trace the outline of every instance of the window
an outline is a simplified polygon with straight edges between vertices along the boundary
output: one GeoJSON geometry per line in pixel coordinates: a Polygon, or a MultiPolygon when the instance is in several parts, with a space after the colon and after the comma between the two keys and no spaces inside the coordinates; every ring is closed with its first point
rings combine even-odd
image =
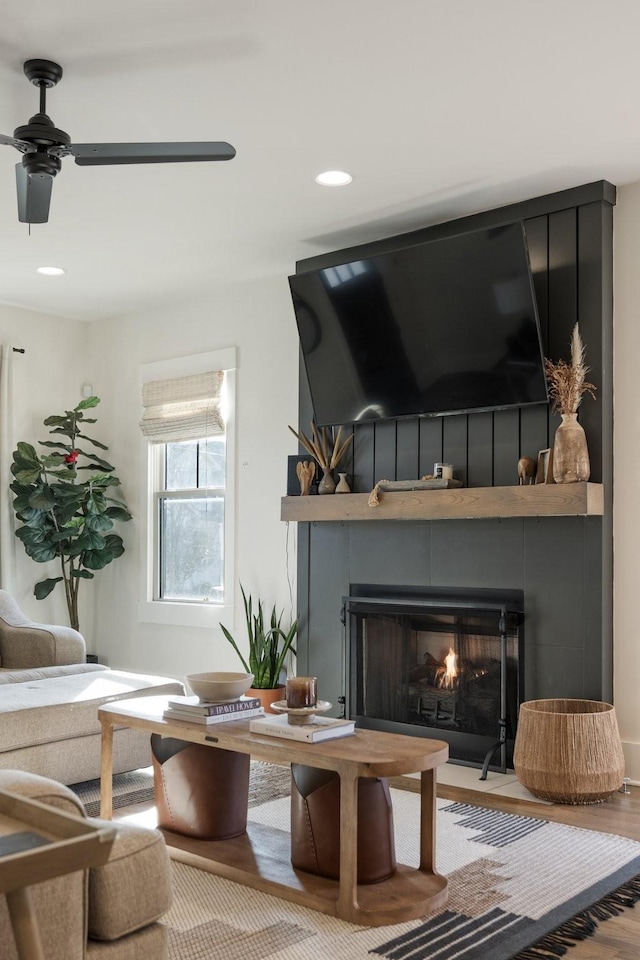
{"type": "Polygon", "coordinates": [[[155,495],[156,503],[155,513],[157,554],[156,561],[156,583],[154,594],[157,599],[185,602],[224,602],[224,541],[226,454],[225,436],[158,445],[159,488],[155,495]]]}
{"type": "Polygon", "coordinates": [[[143,415],[140,427],[148,445],[147,517],[145,600],[141,605],[141,619],[187,625],[212,625],[225,617],[232,606],[231,589],[232,572],[233,404],[234,370],[228,367],[211,369],[213,359],[227,364],[236,351],[228,350],[179,360],[146,365],[143,369],[143,415]],[[187,370],[209,364],[209,368],[182,376],[168,377],[164,373],[183,370],[188,360],[187,370]]]}

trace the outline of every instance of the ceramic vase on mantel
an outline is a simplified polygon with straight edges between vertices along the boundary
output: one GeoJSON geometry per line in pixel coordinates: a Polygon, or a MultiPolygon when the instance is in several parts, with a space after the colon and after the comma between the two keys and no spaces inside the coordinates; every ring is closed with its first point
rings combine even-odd
{"type": "Polygon", "coordinates": [[[350,493],[351,489],[346,478],[347,478],[347,473],[338,473],[339,481],[335,489],[336,494],[350,493]]]}
{"type": "Polygon", "coordinates": [[[576,413],[561,414],[562,420],[556,431],[553,450],[553,478],[556,483],[568,483],[588,480],[590,475],[590,464],[585,431],[578,421],[576,413]]]}
{"type": "Polygon", "coordinates": [[[333,494],[336,488],[336,484],[331,470],[328,469],[323,471],[323,475],[318,485],[318,495],[329,494],[333,494]]]}

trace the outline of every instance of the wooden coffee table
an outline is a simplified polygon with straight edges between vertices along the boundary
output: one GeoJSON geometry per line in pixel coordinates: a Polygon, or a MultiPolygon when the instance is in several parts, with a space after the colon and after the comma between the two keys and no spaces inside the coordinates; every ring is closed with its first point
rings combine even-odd
{"type": "Polygon", "coordinates": [[[101,816],[108,819],[112,814],[113,730],[118,725],[250,755],[257,759],[280,765],[297,763],[338,772],[340,779],[340,878],[337,882],[292,868],[290,860],[290,838],[289,833],[250,822],[245,835],[228,840],[204,841],[163,830],[174,859],[353,923],[374,926],[397,923],[423,916],[447,901],[447,880],[435,871],[436,767],[448,760],[448,745],[441,741],[358,729],[354,736],[312,744],[249,733],[249,720],[237,720],[208,726],[163,718],[167,697],[148,697],[116,701],[99,707],[102,734],[101,816]],[[399,864],[394,876],[377,884],[357,885],[357,798],[359,777],[389,777],[415,772],[421,772],[420,822],[415,834],[421,857],[418,869],[399,864]]]}

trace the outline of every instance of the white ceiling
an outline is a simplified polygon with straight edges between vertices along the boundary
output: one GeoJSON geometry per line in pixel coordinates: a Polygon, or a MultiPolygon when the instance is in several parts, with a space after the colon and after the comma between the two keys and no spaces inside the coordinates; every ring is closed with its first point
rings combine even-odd
{"type": "Polygon", "coordinates": [[[0,302],[86,320],[125,315],[164,303],[202,297],[214,286],[291,273],[297,259],[594,180],[607,179],[618,185],[640,179],[640,2],[632,0],[285,0],[3,0],[0,21],[0,132],[9,135],[38,111],[38,93],[22,73],[23,60],[39,56],[62,64],[64,79],[48,96],[48,114],[75,142],[228,140],[238,153],[232,162],[80,168],[68,157],[54,184],[49,224],[28,227],[17,222],[14,166],[21,156],[9,146],[0,147],[0,302]],[[327,168],[347,169],[355,179],[348,188],[321,188],[313,176],[327,168]],[[41,278],[33,270],[42,265],[61,265],[69,272],[61,279],[41,278]]]}

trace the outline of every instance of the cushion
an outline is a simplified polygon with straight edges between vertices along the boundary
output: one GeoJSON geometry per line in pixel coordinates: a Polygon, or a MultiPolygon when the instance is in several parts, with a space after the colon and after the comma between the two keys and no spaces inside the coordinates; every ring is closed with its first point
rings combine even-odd
{"type": "MultiPolygon", "coordinates": [[[[158,831],[121,821],[115,823],[117,832],[108,863],[89,870],[89,936],[99,940],[113,940],[133,932],[158,919],[170,908],[172,896],[170,862],[164,839],[158,831]]],[[[92,820],[92,822],[113,826],[113,821],[92,820]]]]}
{"type": "Polygon", "coordinates": [[[78,663],[80,664],[55,665],[44,667],[25,669],[0,668],[0,684],[17,683],[74,675],[90,672],[103,671],[107,668],[100,664],[78,663]]]}
{"type": "Polygon", "coordinates": [[[101,667],[98,671],[89,671],[78,674],[5,685],[0,698],[0,753],[38,744],[101,733],[101,726],[98,717],[98,707],[104,703],[135,696],[183,693],[181,683],[162,677],[122,672],[101,667]]]}

